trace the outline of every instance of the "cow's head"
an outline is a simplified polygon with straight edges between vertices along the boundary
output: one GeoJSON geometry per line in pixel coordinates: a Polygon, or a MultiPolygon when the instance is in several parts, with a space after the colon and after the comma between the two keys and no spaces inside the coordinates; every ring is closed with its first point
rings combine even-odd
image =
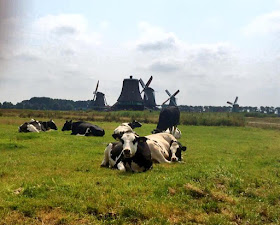
{"type": "Polygon", "coordinates": [[[133,129],[139,127],[143,126],[142,125],[141,123],[135,120],[134,120],[130,123],[127,124],[133,129]]]}
{"type": "Polygon", "coordinates": [[[72,129],[72,120],[70,120],[68,121],[67,119],[62,129],[62,131],[67,131],[72,129]]]}
{"type": "Polygon", "coordinates": [[[123,151],[122,151],[125,158],[130,158],[134,156],[137,151],[137,147],[139,143],[142,143],[146,141],[148,139],[145,137],[140,137],[135,134],[131,132],[129,133],[125,133],[121,136],[120,140],[122,144],[123,148],[123,151]]]}
{"type": "Polygon", "coordinates": [[[47,129],[50,129],[57,130],[57,127],[54,121],[52,120],[48,121],[47,122],[47,129]]]}
{"type": "Polygon", "coordinates": [[[169,157],[168,159],[173,162],[176,162],[181,161],[182,157],[181,155],[182,151],[186,151],[187,147],[183,146],[177,141],[172,140],[170,143],[169,153],[169,157]]]}

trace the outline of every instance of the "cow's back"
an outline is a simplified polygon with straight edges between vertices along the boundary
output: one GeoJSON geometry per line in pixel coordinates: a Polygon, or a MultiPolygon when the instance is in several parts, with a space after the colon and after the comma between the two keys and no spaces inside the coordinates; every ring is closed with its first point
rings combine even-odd
{"type": "Polygon", "coordinates": [[[72,134],[76,135],[77,134],[82,134],[88,136],[103,136],[105,133],[104,129],[101,128],[97,126],[87,122],[80,121],[78,122],[74,122],[72,125],[72,134]]]}
{"type": "Polygon", "coordinates": [[[162,131],[173,126],[175,126],[179,124],[180,116],[180,112],[178,107],[176,106],[172,106],[165,108],[160,112],[158,124],[157,125],[157,129],[162,131]]]}

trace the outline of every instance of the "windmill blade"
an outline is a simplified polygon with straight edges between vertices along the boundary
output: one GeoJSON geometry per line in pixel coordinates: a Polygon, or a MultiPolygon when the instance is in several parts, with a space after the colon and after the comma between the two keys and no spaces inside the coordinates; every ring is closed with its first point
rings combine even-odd
{"type": "Polygon", "coordinates": [[[139,81],[143,89],[145,88],[145,85],[142,79],[140,77],[139,81]]]}
{"type": "Polygon", "coordinates": [[[171,93],[167,90],[164,91],[169,95],[167,96],[171,96],[171,93]]]}
{"type": "Polygon", "coordinates": [[[171,96],[174,97],[181,91],[178,90],[171,96]]]}
{"type": "Polygon", "coordinates": [[[152,75],[146,84],[145,87],[149,87],[149,86],[152,81],[153,77],[152,75]]]}
{"type": "Polygon", "coordinates": [[[143,88],[143,89],[140,93],[140,94],[144,93],[142,92],[145,91],[146,88],[149,87],[150,84],[153,78],[152,76],[151,76],[146,84],[145,84],[141,78],[139,80],[140,83],[143,88]]]}
{"type": "Polygon", "coordinates": [[[104,94],[104,100],[105,106],[109,106],[108,105],[104,94]]]}
{"type": "Polygon", "coordinates": [[[94,90],[93,94],[96,94],[98,89],[99,84],[99,80],[98,80],[95,91],[94,90]]]}
{"type": "Polygon", "coordinates": [[[228,101],[227,102],[228,104],[232,105],[234,104],[228,101]]]}
{"type": "Polygon", "coordinates": [[[167,100],[162,103],[163,106],[169,99],[170,101],[170,96],[167,100]]]}
{"type": "MultiPolygon", "coordinates": [[[[166,101],[161,104],[163,105],[164,104],[173,97],[174,97],[181,91],[177,90],[174,94],[169,97],[166,101]]],[[[170,94],[167,90],[166,91],[170,94]]],[[[175,103],[175,105],[176,105],[176,104],[175,103]]]]}
{"type": "Polygon", "coordinates": [[[236,104],[238,100],[238,98],[237,96],[234,102],[234,104],[236,104]]]}

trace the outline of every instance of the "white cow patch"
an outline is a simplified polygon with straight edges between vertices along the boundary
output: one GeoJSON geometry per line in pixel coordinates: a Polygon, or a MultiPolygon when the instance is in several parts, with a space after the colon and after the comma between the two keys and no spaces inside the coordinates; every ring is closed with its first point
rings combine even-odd
{"type": "Polygon", "coordinates": [[[177,128],[173,128],[172,127],[171,132],[169,128],[165,131],[163,132],[168,133],[169,133],[173,135],[176,139],[180,139],[181,137],[181,131],[177,128]]]}
{"type": "Polygon", "coordinates": [[[30,132],[35,132],[39,133],[39,132],[36,128],[36,127],[31,124],[28,124],[27,126],[27,130],[30,132]]]}

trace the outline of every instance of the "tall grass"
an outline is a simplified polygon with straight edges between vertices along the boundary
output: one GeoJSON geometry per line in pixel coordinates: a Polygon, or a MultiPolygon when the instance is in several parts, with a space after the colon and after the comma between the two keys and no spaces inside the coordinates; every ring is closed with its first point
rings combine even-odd
{"type": "Polygon", "coordinates": [[[186,125],[208,126],[245,126],[245,119],[243,115],[242,114],[234,113],[182,113],[181,116],[181,124],[186,125]]]}
{"type": "MultiPolygon", "coordinates": [[[[110,112],[88,111],[53,111],[31,110],[19,110],[15,109],[11,110],[0,109],[0,116],[16,117],[25,118],[35,118],[66,119],[90,121],[111,122],[126,122],[131,121],[135,119],[141,122],[148,123],[157,123],[159,116],[159,111],[114,111],[110,112]]],[[[244,114],[240,113],[195,113],[181,112],[180,123],[184,125],[207,126],[245,126],[245,118],[244,114]]]]}

